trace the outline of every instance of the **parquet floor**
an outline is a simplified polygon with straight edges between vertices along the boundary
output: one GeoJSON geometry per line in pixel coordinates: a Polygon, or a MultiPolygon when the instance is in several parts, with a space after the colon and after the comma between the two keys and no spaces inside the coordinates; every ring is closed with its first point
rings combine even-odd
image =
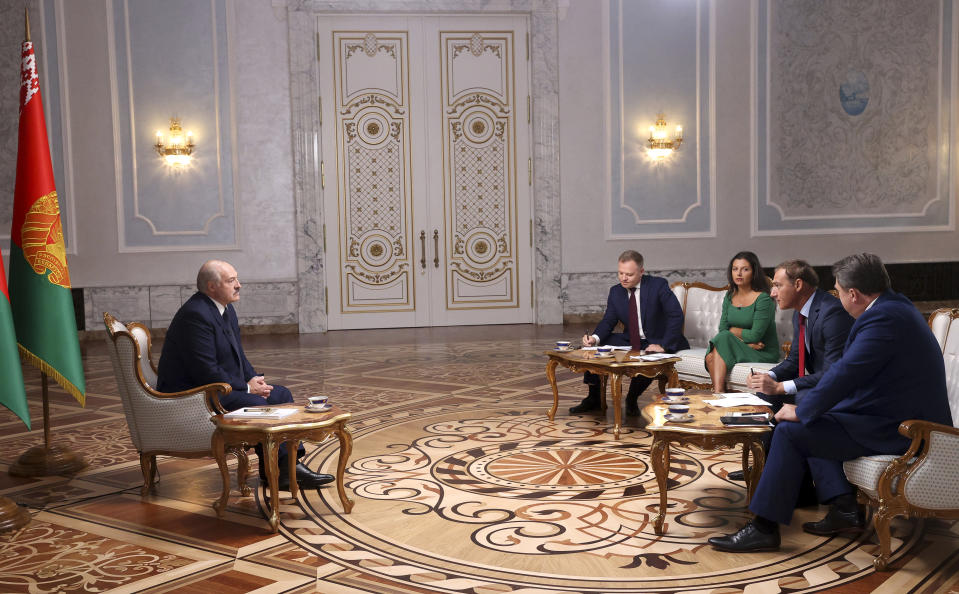
{"type": "MultiPolygon", "coordinates": [[[[38,373],[25,369],[35,430],[28,432],[8,411],[0,408],[0,493],[31,509],[34,521],[18,533],[0,535],[0,592],[255,592],[527,594],[661,592],[763,593],[813,591],[860,592],[959,592],[959,527],[956,522],[900,520],[894,523],[895,571],[879,574],[872,570],[873,536],[822,538],[802,533],[800,522],[819,517],[825,509],[799,509],[779,552],[735,556],[716,552],[704,543],[709,536],[738,528],[747,518],[743,485],[724,478],[739,462],[739,453],[675,449],[671,461],[667,533],[657,538],[651,526],[659,496],[649,460],[650,435],[631,417],[619,442],[612,439],[610,415],[571,416],[564,411],[584,394],[580,376],[559,370],[561,409],[553,423],[544,415],[551,399],[542,352],[571,331],[556,327],[507,326],[503,327],[334,332],[323,335],[246,336],[244,340],[251,361],[269,380],[289,386],[299,398],[322,392],[353,415],[354,449],[345,479],[356,506],[345,516],[333,487],[308,492],[298,500],[282,499],[280,534],[269,533],[262,511],[263,491],[244,499],[235,488],[225,518],[218,520],[210,504],[219,496],[219,476],[213,460],[160,459],[160,485],[146,500],[139,497],[141,477],[137,454],[130,442],[109,359],[100,342],[83,344],[89,400],[85,409],[56,388],[52,395],[54,440],[83,453],[90,466],[76,476],[18,479],[4,472],[25,449],[42,442],[38,373]]],[[[307,465],[332,473],[338,450],[333,441],[308,445],[307,465]]]]}

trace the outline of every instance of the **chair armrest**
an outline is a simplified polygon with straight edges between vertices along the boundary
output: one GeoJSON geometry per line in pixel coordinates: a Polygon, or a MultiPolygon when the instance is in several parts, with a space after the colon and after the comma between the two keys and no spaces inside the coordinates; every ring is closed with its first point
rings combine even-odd
{"type": "Polygon", "coordinates": [[[953,436],[959,437],[959,428],[919,419],[911,419],[901,423],[898,430],[901,435],[912,439],[909,447],[905,453],[891,462],[888,467],[884,470],[877,483],[877,490],[881,499],[890,500],[896,495],[901,494],[912,470],[925,460],[930,454],[930,438],[932,432],[938,432],[953,436]],[[896,493],[892,492],[895,486],[896,493]]]}
{"type": "Polygon", "coordinates": [[[226,383],[220,382],[216,383],[212,383],[181,391],[172,393],[159,392],[141,383],[141,387],[154,398],[163,399],[172,399],[183,398],[193,396],[201,392],[205,392],[206,398],[206,404],[210,413],[217,414],[226,412],[219,400],[219,396],[229,394],[232,390],[232,386],[226,383]]]}

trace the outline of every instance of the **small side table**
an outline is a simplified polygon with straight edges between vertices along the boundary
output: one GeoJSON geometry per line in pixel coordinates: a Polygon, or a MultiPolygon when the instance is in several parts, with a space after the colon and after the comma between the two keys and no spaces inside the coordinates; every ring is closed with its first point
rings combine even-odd
{"type": "Polygon", "coordinates": [[[670,422],[665,416],[669,406],[661,401],[662,396],[642,409],[642,415],[648,422],[646,429],[653,435],[650,456],[660,493],[659,510],[654,522],[654,530],[657,535],[663,535],[667,503],[667,477],[670,460],[670,443],[687,446],[694,446],[706,451],[742,446],[742,465],[746,480],[747,502],[751,499],[765,463],[765,454],[761,438],[772,431],[772,426],[727,426],[722,424],[720,417],[733,411],[744,412],[769,413],[771,409],[764,406],[744,406],[732,408],[713,408],[703,400],[716,398],[710,394],[686,394],[690,397],[689,412],[693,414],[693,422],[681,423],[670,422]],[[750,471],[749,457],[751,453],[753,460],[750,471]]]}
{"type": "Polygon", "coordinates": [[[679,387],[678,374],[673,366],[682,359],[675,356],[651,362],[637,361],[630,359],[630,355],[639,354],[635,351],[629,351],[623,361],[618,361],[613,357],[597,358],[592,351],[575,350],[567,351],[552,350],[544,353],[548,358],[546,373],[553,392],[553,403],[547,414],[548,419],[552,422],[558,409],[559,397],[555,370],[559,364],[575,372],[591,372],[599,376],[601,381],[602,407],[606,407],[605,397],[607,381],[612,378],[612,398],[614,409],[614,438],[619,439],[621,431],[622,413],[622,382],[624,377],[634,377],[638,375],[658,379],[660,392],[664,392],[665,387],[679,387]]]}
{"type": "MultiPolygon", "coordinates": [[[[340,449],[336,473],[336,487],[345,513],[350,513],[355,502],[347,496],[343,481],[345,468],[352,449],[352,436],[346,425],[352,415],[333,405],[329,411],[322,413],[306,412],[302,406],[297,406],[298,411],[281,419],[227,418],[221,414],[210,418],[216,426],[212,439],[212,447],[222,476],[223,486],[221,497],[213,505],[218,517],[222,517],[229,497],[230,481],[226,460],[226,445],[246,447],[260,444],[266,458],[264,462],[270,494],[270,514],[268,519],[273,532],[278,532],[278,451],[280,443],[289,442],[294,445],[302,441],[320,441],[331,435],[336,435],[340,444],[340,449]]],[[[298,498],[298,486],[296,480],[296,454],[287,456],[292,499],[298,498]]],[[[278,408],[294,408],[289,405],[278,408]]]]}

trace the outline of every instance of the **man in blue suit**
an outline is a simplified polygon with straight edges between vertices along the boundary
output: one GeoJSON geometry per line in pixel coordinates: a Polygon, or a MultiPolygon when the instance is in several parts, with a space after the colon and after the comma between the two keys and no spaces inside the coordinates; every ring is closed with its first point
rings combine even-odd
{"type": "Polygon", "coordinates": [[[907,298],[891,290],[888,274],[879,258],[871,254],[858,254],[844,258],[832,266],[841,303],[856,321],[850,331],[842,357],[825,372],[818,383],[801,397],[796,405],[785,404],[775,417],[780,422],[773,434],[770,454],[749,507],[756,518],[736,533],[708,540],[718,550],[730,552],[750,552],[779,549],[779,524],[789,524],[808,459],[818,461],[810,467],[819,494],[831,507],[822,521],[804,523],[803,530],[821,536],[862,529],[865,518],[857,505],[853,487],[844,477],[842,461],[878,454],[902,455],[911,441],[897,432],[900,422],[915,418],[952,426],[941,349],[921,314],[907,298]]]}
{"type": "MultiPolygon", "coordinates": [[[[805,260],[789,260],[778,265],[774,273],[771,294],[781,310],[795,309],[793,317],[793,339],[789,355],[781,363],[765,374],[752,374],[746,379],[749,389],[760,393],[765,399],[773,404],[774,411],[778,411],[784,403],[796,404],[806,392],[816,385],[829,367],[839,360],[854,320],[845,310],[837,298],[818,288],[819,280],[815,271],[805,260]],[[800,371],[800,354],[802,354],[803,367],[800,371]]],[[[727,474],[730,480],[744,480],[742,469],[727,474]]],[[[812,501],[812,496],[799,499],[812,501]]]]}
{"type": "MultiPolygon", "coordinates": [[[[644,258],[637,252],[628,249],[620,255],[618,261],[618,276],[621,283],[610,288],[605,314],[591,336],[583,336],[583,346],[605,345],[630,346],[635,350],[644,349],[648,352],[673,352],[690,347],[682,333],[683,313],[680,304],[665,279],[644,274],[644,258]],[[614,333],[613,329],[621,322],[626,331],[622,333],[614,333]]],[[[588,396],[578,405],[570,408],[570,414],[578,414],[600,408],[599,377],[587,372],[584,376],[584,381],[589,387],[588,396]]],[[[636,376],[631,380],[626,399],[626,415],[639,415],[637,399],[651,382],[651,378],[636,376]]]]}
{"type": "MultiPolygon", "coordinates": [[[[203,264],[197,276],[197,291],[176,313],[167,331],[158,367],[157,390],[165,392],[175,392],[215,382],[224,382],[231,385],[232,391],[219,399],[223,407],[231,411],[242,407],[269,404],[279,405],[294,402],[291,392],[283,386],[267,384],[263,376],[257,374],[246,357],[241,344],[237,315],[232,304],[239,300],[241,286],[234,268],[227,262],[212,260],[203,264]]],[[[296,467],[297,482],[301,487],[312,488],[331,482],[334,476],[315,473],[299,462],[296,467]]],[[[279,488],[284,491],[290,487],[288,473],[280,472],[279,488]]],[[[279,450],[279,469],[286,469],[286,448],[284,443],[279,450]]],[[[262,450],[257,446],[261,480],[265,477],[262,450]]],[[[297,457],[303,456],[304,450],[300,445],[297,457]]]]}

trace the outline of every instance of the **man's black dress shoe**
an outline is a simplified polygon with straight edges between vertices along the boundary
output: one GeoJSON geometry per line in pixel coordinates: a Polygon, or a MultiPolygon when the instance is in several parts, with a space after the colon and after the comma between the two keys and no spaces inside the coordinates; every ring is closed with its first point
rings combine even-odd
{"type": "MultiPolygon", "coordinates": [[[[297,463],[296,468],[296,479],[299,487],[305,489],[316,488],[334,481],[335,477],[329,474],[316,473],[312,471],[302,463],[297,463]]],[[[289,476],[286,464],[279,465],[278,489],[288,491],[290,487],[289,476]]],[[[261,471],[260,477],[262,482],[266,483],[266,473],[261,471]]]]}
{"type": "MultiPolygon", "coordinates": [[[[740,469],[740,470],[733,471],[727,474],[727,478],[728,480],[745,482],[744,470],[740,469]]],[[[752,469],[750,466],[750,472],[752,469]]]]}
{"type": "Polygon", "coordinates": [[[775,530],[767,534],[761,531],[751,522],[735,533],[720,537],[712,537],[708,539],[708,543],[718,550],[726,552],[742,553],[779,550],[780,544],[780,534],[777,526],[775,530]]]}
{"type": "Polygon", "coordinates": [[[579,405],[574,406],[569,409],[570,414],[578,414],[601,409],[597,398],[595,401],[587,396],[579,405]]]}
{"type": "Polygon", "coordinates": [[[803,530],[808,533],[821,536],[831,536],[850,531],[858,531],[864,528],[865,524],[864,512],[857,506],[853,511],[841,511],[837,505],[831,505],[826,515],[822,520],[815,522],[807,522],[803,524],[803,530]]]}

